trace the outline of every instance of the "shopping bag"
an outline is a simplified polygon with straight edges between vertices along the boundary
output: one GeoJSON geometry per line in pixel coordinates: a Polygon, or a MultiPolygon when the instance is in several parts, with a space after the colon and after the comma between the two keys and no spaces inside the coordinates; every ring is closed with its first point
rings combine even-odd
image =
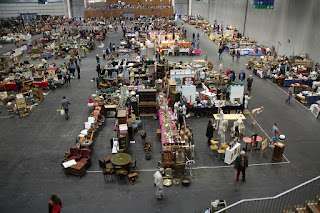
{"type": "Polygon", "coordinates": [[[60,113],[62,114],[60,115],[65,115],[65,110],[63,109],[61,109],[60,113]]]}

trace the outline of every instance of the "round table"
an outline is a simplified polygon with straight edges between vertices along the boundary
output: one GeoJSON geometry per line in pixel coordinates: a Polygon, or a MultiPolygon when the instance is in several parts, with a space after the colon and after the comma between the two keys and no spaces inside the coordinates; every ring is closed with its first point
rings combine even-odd
{"type": "Polygon", "coordinates": [[[248,137],[244,137],[243,140],[246,144],[246,146],[245,150],[247,151],[247,145],[251,143],[252,141],[252,139],[248,137]]]}
{"type": "Polygon", "coordinates": [[[118,153],[114,155],[113,155],[111,159],[110,160],[111,163],[116,166],[124,166],[130,163],[132,159],[131,155],[130,155],[126,153],[118,153]]]}

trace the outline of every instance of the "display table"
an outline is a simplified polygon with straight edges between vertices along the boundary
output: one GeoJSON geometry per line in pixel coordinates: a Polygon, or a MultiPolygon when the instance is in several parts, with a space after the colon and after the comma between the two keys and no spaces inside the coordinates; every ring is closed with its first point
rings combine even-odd
{"type": "Polygon", "coordinates": [[[4,90],[2,89],[7,90],[17,90],[17,88],[16,83],[6,83],[4,84],[0,84],[0,90],[4,90]]]}
{"type": "MultiPolygon", "coordinates": [[[[247,118],[242,114],[224,114],[223,117],[224,120],[237,120],[239,119],[244,120],[247,118]]],[[[215,114],[213,115],[216,120],[220,120],[220,114],[215,114]]]]}
{"type": "Polygon", "coordinates": [[[33,82],[33,85],[37,85],[39,89],[40,88],[47,88],[48,86],[48,81],[43,81],[45,82],[33,82]]]}
{"type": "Polygon", "coordinates": [[[265,78],[265,75],[263,70],[257,70],[256,73],[260,78],[265,78]]]}
{"type": "MultiPolygon", "coordinates": [[[[117,105],[104,105],[105,110],[106,114],[106,117],[109,118],[107,115],[108,115],[108,112],[112,111],[116,112],[117,105]]],[[[114,117],[113,115],[112,117],[114,117]]]]}
{"type": "Polygon", "coordinates": [[[318,100],[320,100],[320,96],[314,95],[316,96],[305,96],[307,103],[307,104],[311,104],[310,105],[314,103],[318,100]]]}
{"type": "MultiPolygon", "coordinates": [[[[203,106],[197,107],[190,107],[190,105],[187,105],[187,108],[188,112],[195,112],[193,113],[202,112],[209,112],[213,114],[214,112],[218,112],[218,110],[219,108],[214,106],[212,107],[201,107],[203,106]]],[[[223,112],[227,113],[232,110],[243,110],[243,105],[239,105],[241,106],[226,106],[220,107],[223,111],[223,112]]]]}
{"type": "Polygon", "coordinates": [[[180,49],[179,52],[179,54],[188,55],[189,53],[189,49],[180,49]]]}
{"type": "Polygon", "coordinates": [[[167,144],[173,144],[175,141],[172,139],[176,137],[177,133],[177,128],[173,119],[173,114],[172,110],[170,110],[167,112],[165,112],[161,110],[159,110],[159,120],[161,132],[161,136],[162,150],[165,151],[173,151],[171,146],[167,146],[167,144]],[[165,114],[168,114],[170,119],[170,120],[165,121],[165,117],[164,119],[165,114]],[[173,137],[170,137],[171,136],[173,137]]]}
{"type": "Polygon", "coordinates": [[[292,83],[293,84],[297,83],[302,84],[302,80],[300,79],[295,79],[297,80],[293,79],[291,80],[285,79],[283,85],[285,87],[290,87],[292,83]]]}
{"type": "Polygon", "coordinates": [[[115,154],[115,155],[111,157],[110,161],[113,165],[118,166],[123,166],[127,165],[131,162],[132,158],[131,155],[130,155],[126,153],[119,153],[115,154]]]}
{"type": "Polygon", "coordinates": [[[235,160],[240,153],[240,148],[241,144],[240,143],[236,143],[232,148],[228,147],[225,152],[225,158],[224,162],[229,165],[235,160]]]}
{"type": "Polygon", "coordinates": [[[41,57],[42,59],[46,59],[47,60],[52,56],[51,52],[47,52],[49,53],[42,54],[41,57]]]}

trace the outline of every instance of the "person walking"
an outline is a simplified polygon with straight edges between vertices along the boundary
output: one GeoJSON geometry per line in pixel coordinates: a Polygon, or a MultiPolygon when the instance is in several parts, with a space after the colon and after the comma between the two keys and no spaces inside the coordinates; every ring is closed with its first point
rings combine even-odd
{"type": "Polygon", "coordinates": [[[247,111],[249,100],[251,99],[251,95],[250,97],[249,93],[246,93],[244,97],[244,111],[247,111]]]}
{"type": "Polygon", "coordinates": [[[205,54],[205,61],[206,63],[208,59],[207,52],[205,54]]]}
{"type": "Polygon", "coordinates": [[[236,158],[234,166],[235,170],[237,170],[237,173],[236,180],[238,183],[239,179],[240,172],[242,172],[242,181],[245,182],[246,182],[245,172],[248,166],[248,159],[246,155],[245,156],[245,151],[242,150],[240,153],[240,155],[236,158]]]}
{"type": "Polygon", "coordinates": [[[291,105],[291,101],[294,91],[294,86],[292,83],[291,86],[288,90],[288,94],[287,92],[288,96],[287,100],[286,98],[286,103],[290,103],[288,104],[291,105]]]}
{"type": "Polygon", "coordinates": [[[240,56],[240,50],[238,50],[237,53],[237,62],[239,62],[240,56]]]}
{"type": "Polygon", "coordinates": [[[270,142],[270,145],[269,146],[273,148],[275,143],[279,140],[279,137],[280,131],[277,123],[274,123],[272,130],[272,136],[273,136],[270,142]]]}
{"type": "Polygon", "coordinates": [[[222,56],[223,48],[221,47],[220,46],[218,51],[219,59],[220,60],[222,60],[222,56]]]}
{"type": "Polygon", "coordinates": [[[80,79],[80,67],[81,66],[77,65],[77,71],[78,79],[80,79]]]}
{"type": "Polygon", "coordinates": [[[235,50],[232,50],[231,54],[232,56],[232,60],[234,63],[235,51],[235,50]]]}
{"type": "Polygon", "coordinates": [[[96,60],[98,66],[100,63],[100,59],[99,54],[96,55],[96,60]]]}
{"type": "Polygon", "coordinates": [[[107,59],[106,58],[106,50],[105,47],[102,51],[103,56],[103,60],[107,59]]]}
{"type": "Polygon", "coordinates": [[[206,136],[208,137],[208,140],[207,143],[209,147],[211,143],[210,141],[213,136],[213,134],[215,130],[214,126],[213,125],[213,120],[209,120],[209,121],[206,132],[206,136]]]}
{"type": "Polygon", "coordinates": [[[253,109],[251,114],[252,118],[252,124],[255,124],[255,119],[257,114],[261,113],[264,109],[264,107],[262,106],[259,108],[253,109]]]}
{"type": "Polygon", "coordinates": [[[98,64],[96,68],[96,71],[98,75],[99,78],[101,74],[101,66],[98,64]]]}
{"type": "Polygon", "coordinates": [[[248,79],[247,77],[247,89],[251,94],[251,89],[253,81],[252,75],[250,75],[248,79]]]}
{"type": "Polygon", "coordinates": [[[162,199],[164,196],[163,185],[164,187],[163,183],[163,179],[162,175],[164,172],[164,168],[160,168],[158,172],[157,170],[154,174],[154,186],[157,188],[156,193],[156,198],[158,199],[162,199]]]}
{"type": "Polygon", "coordinates": [[[193,32],[192,38],[193,36],[193,41],[195,41],[195,33],[193,32]]]}
{"type": "Polygon", "coordinates": [[[64,77],[64,82],[66,85],[67,88],[69,84],[70,86],[71,84],[71,77],[69,73],[69,71],[67,71],[64,77]]]}
{"type": "Polygon", "coordinates": [[[48,203],[49,213],[60,213],[62,208],[62,204],[61,200],[56,194],[52,194],[50,197],[50,199],[48,203]]]}
{"type": "Polygon", "coordinates": [[[239,78],[240,84],[243,84],[244,79],[245,81],[246,76],[244,72],[244,70],[241,70],[240,74],[239,72],[239,78]]]}
{"type": "Polygon", "coordinates": [[[62,99],[61,105],[65,112],[66,118],[67,121],[69,118],[68,111],[69,113],[69,106],[68,108],[69,104],[72,104],[65,98],[67,97],[63,96],[63,101],[62,99]]]}

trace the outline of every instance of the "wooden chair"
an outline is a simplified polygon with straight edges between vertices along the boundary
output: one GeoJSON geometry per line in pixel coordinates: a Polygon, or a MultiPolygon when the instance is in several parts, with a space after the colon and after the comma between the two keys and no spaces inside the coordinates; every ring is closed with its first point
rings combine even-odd
{"type": "Polygon", "coordinates": [[[223,159],[224,160],[225,149],[229,146],[225,144],[223,144],[221,145],[220,146],[217,151],[218,152],[218,156],[217,159],[223,159]]]}
{"type": "Polygon", "coordinates": [[[129,171],[131,172],[135,172],[135,171],[137,167],[137,159],[135,159],[135,160],[130,162],[129,167],[129,171]]]}
{"type": "Polygon", "coordinates": [[[128,171],[124,169],[120,169],[116,171],[117,176],[119,185],[121,182],[121,180],[124,184],[126,183],[126,179],[128,172],[128,171]]]}
{"type": "Polygon", "coordinates": [[[109,178],[107,177],[110,176],[110,180],[113,182],[114,182],[113,175],[115,170],[114,169],[111,163],[106,163],[105,165],[105,169],[103,169],[103,173],[106,184],[107,183],[109,178]]]}

